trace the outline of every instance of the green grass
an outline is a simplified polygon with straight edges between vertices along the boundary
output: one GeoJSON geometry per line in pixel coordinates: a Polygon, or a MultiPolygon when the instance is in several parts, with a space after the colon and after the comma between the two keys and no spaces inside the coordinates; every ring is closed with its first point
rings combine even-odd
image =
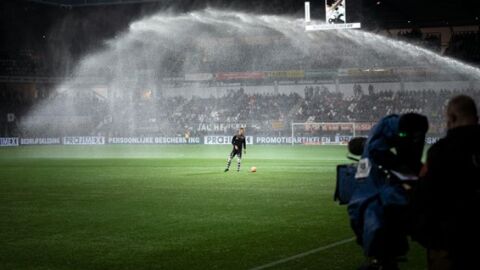
{"type": "MultiPolygon", "coordinates": [[[[116,146],[108,145],[87,147],[46,146],[41,147],[0,148],[0,269],[248,269],[352,237],[345,208],[332,201],[336,164],[344,162],[346,148],[331,146],[292,147],[288,146],[250,146],[242,164],[242,171],[223,173],[229,146],[116,146]],[[258,173],[247,173],[249,166],[257,166],[258,173]]],[[[345,244],[276,266],[271,269],[353,269],[363,261],[361,250],[354,242],[345,244]]],[[[425,269],[423,250],[413,244],[409,262],[402,265],[402,269],[425,269]]]]}

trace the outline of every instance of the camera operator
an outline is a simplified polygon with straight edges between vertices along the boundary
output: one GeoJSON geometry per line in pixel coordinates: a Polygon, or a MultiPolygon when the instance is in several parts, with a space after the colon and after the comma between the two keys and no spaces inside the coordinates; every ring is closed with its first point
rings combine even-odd
{"type": "MultiPolygon", "coordinates": [[[[426,117],[413,113],[402,115],[390,115],[381,119],[371,131],[365,145],[356,170],[352,194],[348,201],[348,211],[352,227],[357,237],[357,242],[361,245],[367,260],[359,269],[366,270],[376,269],[389,270],[398,270],[398,263],[406,254],[409,248],[407,239],[409,195],[408,188],[412,182],[415,182],[422,167],[421,160],[428,124],[426,117]]],[[[339,194],[345,188],[340,186],[339,194]]]]}
{"type": "Polygon", "coordinates": [[[477,108],[473,99],[467,96],[461,95],[451,99],[448,104],[446,115],[448,131],[446,137],[440,140],[429,149],[427,156],[427,161],[413,196],[412,208],[415,214],[414,229],[412,237],[427,249],[428,269],[480,269],[480,256],[479,240],[480,224],[478,215],[480,211],[479,195],[480,179],[480,126],[478,122],[477,108]]]}

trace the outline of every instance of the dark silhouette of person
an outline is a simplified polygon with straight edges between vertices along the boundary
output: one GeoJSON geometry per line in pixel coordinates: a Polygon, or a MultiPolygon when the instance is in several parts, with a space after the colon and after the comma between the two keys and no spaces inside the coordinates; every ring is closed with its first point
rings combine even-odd
{"type": "Polygon", "coordinates": [[[480,253],[480,220],[478,216],[480,209],[480,128],[478,121],[477,106],[472,98],[460,94],[449,101],[446,114],[448,131],[446,137],[442,138],[429,149],[425,166],[422,171],[421,176],[412,199],[412,208],[415,218],[412,238],[424,246],[427,250],[428,269],[480,269],[480,261],[478,257],[480,253]]]}

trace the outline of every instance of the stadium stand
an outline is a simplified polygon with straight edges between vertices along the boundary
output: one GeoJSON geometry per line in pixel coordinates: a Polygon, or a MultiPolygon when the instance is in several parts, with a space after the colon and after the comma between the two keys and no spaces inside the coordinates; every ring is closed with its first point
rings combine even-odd
{"type": "MultiPolygon", "coordinates": [[[[304,96],[297,93],[285,94],[270,94],[246,93],[242,88],[229,90],[227,95],[219,97],[196,97],[188,98],[180,96],[166,97],[153,101],[155,110],[151,111],[141,109],[149,106],[137,101],[135,111],[140,112],[133,117],[127,117],[127,111],[122,115],[115,116],[111,119],[107,117],[109,106],[106,101],[91,93],[76,93],[74,107],[71,111],[77,114],[70,116],[89,120],[71,130],[58,130],[49,125],[37,130],[16,130],[24,135],[58,136],[68,134],[72,135],[89,129],[91,134],[113,134],[117,136],[160,134],[172,136],[179,136],[187,129],[191,130],[193,136],[201,136],[209,133],[222,134],[229,134],[233,131],[229,129],[204,130],[200,126],[223,123],[245,123],[249,127],[249,134],[278,135],[289,136],[291,122],[374,122],[383,115],[395,113],[417,112],[425,115],[430,119],[430,134],[440,134],[445,130],[443,113],[448,99],[460,92],[468,93],[480,103],[480,89],[419,89],[400,91],[370,89],[368,93],[358,92],[352,96],[332,92],[321,86],[306,86],[304,96]],[[132,123],[136,123],[135,135],[124,131],[131,129],[132,123]],[[274,123],[283,123],[282,128],[274,127],[274,123]]],[[[1,97],[2,107],[2,114],[14,112],[20,119],[31,101],[20,95],[3,91],[1,97]]],[[[68,95],[58,95],[47,98],[59,104],[65,104],[65,106],[53,107],[61,111],[48,111],[36,116],[45,121],[58,121],[58,115],[63,114],[69,110],[68,95]]],[[[123,106],[119,99],[116,106],[123,106]]]]}
{"type": "Polygon", "coordinates": [[[441,48],[441,39],[440,34],[436,34],[430,33],[424,34],[419,28],[415,28],[409,31],[401,31],[397,33],[397,38],[419,46],[427,48],[440,54],[441,48]]]}
{"type": "MultiPolygon", "coordinates": [[[[54,25],[39,23],[31,27],[23,27],[30,22],[41,22],[42,18],[36,15],[40,10],[81,17],[91,10],[78,10],[71,14],[71,10],[55,6],[52,11],[46,6],[33,4],[26,7],[18,7],[11,2],[4,2],[9,11],[0,11],[0,20],[7,26],[2,30],[7,41],[0,45],[0,131],[4,136],[22,133],[35,133],[41,135],[78,134],[79,130],[89,130],[91,134],[109,134],[124,135],[125,130],[131,130],[132,120],[136,123],[135,132],[139,135],[167,132],[177,135],[189,128],[195,136],[207,132],[198,128],[203,123],[225,123],[242,122],[252,127],[248,132],[260,132],[268,134],[289,134],[289,122],[319,121],[324,122],[373,122],[387,113],[403,113],[411,111],[426,114],[432,123],[432,131],[437,134],[443,130],[443,116],[438,113],[445,103],[458,89],[407,89],[402,92],[376,87],[364,93],[358,88],[352,96],[330,90],[319,84],[307,86],[303,95],[297,92],[268,94],[245,92],[240,87],[234,88],[223,96],[209,97],[156,97],[149,101],[137,100],[132,105],[138,113],[133,117],[127,117],[128,112],[114,116],[109,115],[109,106],[123,107],[129,100],[115,100],[112,105],[91,91],[75,95],[75,117],[87,117],[90,122],[68,130],[56,130],[49,125],[37,130],[25,130],[7,121],[7,114],[14,115],[16,120],[21,119],[38,103],[44,100],[60,103],[69,98],[62,94],[52,94],[55,83],[37,83],[38,78],[66,78],[79,57],[91,47],[97,47],[103,40],[97,37],[113,37],[116,33],[108,23],[100,24],[92,23],[96,30],[80,27],[77,37],[65,35],[60,41],[53,35],[46,34],[54,25]],[[64,41],[72,46],[68,61],[55,55],[64,41]],[[32,40],[17,40],[16,28],[25,28],[24,36],[29,36],[32,40]],[[32,90],[25,90],[18,80],[25,80],[33,83],[32,90]],[[272,128],[274,123],[283,123],[280,128],[272,128]],[[19,49],[12,45],[18,43],[23,44],[19,49]],[[150,111],[151,106],[158,109],[150,111]],[[75,38],[84,41],[78,43],[75,38]]],[[[338,53],[338,47],[322,47],[314,57],[308,58],[293,54],[280,54],[272,56],[271,60],[254,66],[258,70],[281,70],[286,62],[292,70],[335,70],[339,68],[380,68],[412,65],[399,59],[380,54],[376,51],[365,48],[360,52],[351,44],[343,42],[339,36],[323,33],[334,44],[342,44],[342,60],[324,56],[338,53]],[[359,58],[359,53],[371,55],[368,59],[359,58]]],[[[288,50],[288,42],[277,37],[259,36],[240,40],[228,38],[204,41],[208,43],[220,42],[223,47],[234,46],[239,53],[228,57],[219,56],[226,61],[216,61],[214,54],[221,54],[217,46],[211,46],[212,51],[205,51],[199,65],[202,69],[193,72],[238,72],[244,66],[243,59],[257,59],[272,52],[272,46],[288,50]]],[[[454,30],[443,54],[471,63],[480,64],[480,31],[454,30]]],[[[442,53],[442,35],[419,28],[398,30],[392,37],[442,53]]],[[[183,62],[174,56],[165,63],[166,73],[177,74],[183,62]]],[[[475,97],[479,104],[479,89],[462,89],[475,97]]],[[[47,121],[56,115],[51,111],[44,115],[35,115],[47,121]]],[[[185,50],[196,52],[194,46],[185,44],[185,50]]],[[[222,130],[226,134],[230,134],[232,130],[222,130]]],[[[119,17],[125,14],[119,8],[119,17]]],[[[64,112],[66,107],[56,107],[64,112]]],[[[104,9],[100,8],[96,12],[100,13],[104,9]]]]}
{"type": "MultiPolygon", "coordinates": [[[[261,123],[261,132],[274,132],[269,125],[273,120],[303,122],[374,122],[382,116],[392,113],[398,113],[415,112],[425,114],[431,121],[431,133],[442,133],[444,119],[441,113],[445,107],[446,101],[460,90],[446,89],[439,91],[425,89],[401,91],[382,90],[367,94],[363,94],[351,97],[338,93],[333,93],[318,86],[305,87],[305,97],[294,94],[288,95],[248,95],[239,90],[219,99],[212,98],[184,100],[186,106],[182,106],[183,110],[177,112],[170,120],[177,119],[180,131],[185,125],[194,128],[194,123],[222,121],[261,123]],[[232,107],[232,96],[241,102],[232,107]],[[296,104],[301,104],[298,109],[292,112],[296,104]],[[207,104],[215,104],[215,106],[204,106],[207,104]]],[[[463,91],[472,95],[476,100],[480,100],[480,90],[464,89],[463,91]]],[[[288,126],[282,132],[287,135],[289,131],[288,126]]]]}
{"type": "Polygon", "coordinates": [[[449,46],[446,51],[445,55],[460,59],[469,62],[476,64],[480,64],[480,31],[475,32],[471,31],[469,32],[463,32],[455,33],[452,37],[449,46]]]}

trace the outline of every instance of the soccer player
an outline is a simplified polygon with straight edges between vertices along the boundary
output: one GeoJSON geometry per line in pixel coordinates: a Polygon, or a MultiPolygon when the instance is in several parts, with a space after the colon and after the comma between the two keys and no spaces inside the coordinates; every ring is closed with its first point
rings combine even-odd
{"type": "Polygon", "coordinates": [[[223,171],[225,172],[229,171],[230,166],[232,160],[235,155],[237,156],[237,172],[241,171],[240,170],[242,154],[242,148],[244,148],[244,152],[246,155],[246,140],[244,135],[245,131],[244,128],[240,128],[237,134],[233,136],[232,141],[233,148],[232,152],[231,152],[227,162],[227,166],[225,170],[223,171]]]}

